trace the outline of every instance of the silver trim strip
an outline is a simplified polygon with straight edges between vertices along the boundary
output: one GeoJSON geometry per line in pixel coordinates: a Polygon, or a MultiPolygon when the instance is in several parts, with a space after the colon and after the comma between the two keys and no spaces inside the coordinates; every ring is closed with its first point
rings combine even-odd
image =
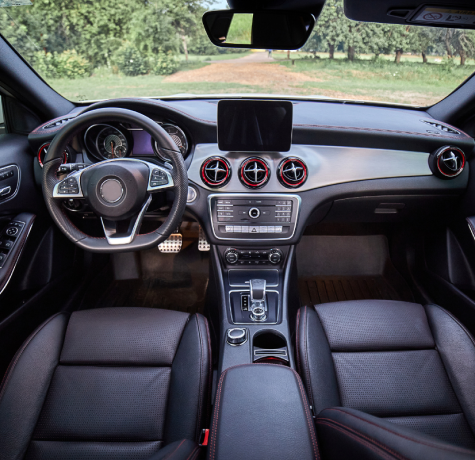
{"type": "Polygon", "coordinates": [[[231,294],[236,292],[241,293],[249,293],[250,296],[250,290],[231,290],[228,295],[229,309],[230,309],[232,324],[237,325],[245,325],[247,326],[255,324],[256,325],[275,325],[279,323],[280,303],[279,296],[279,292],[275,290],[266,290],[266,292],[272,292],[277,294],[277,312],[276,316],[277,320],[276,322],[267,322],[265,321],[261,322],[239,323],[234,321],[232,308],[231,303],[231,294]]]}
{"type": "Polygon", "coordinates": [[[133,226],[130,230],[129,234],[122,236],[117,237],[113,235],[117,234],[115,227],[114,229],[112,225],[111,226],[109,221],[105,221],[102,217],[100,218],[104,231],[107,241],[111,245],[126,245],[132,243],[141,224],[144,215],[147,209],[150,204],[152,199],[151,195],[149,195],[148,199],[142,208],[135,221],[133,226]]]}
{"type": "MultiPolygon", "coordinates": [[[[252,270],[273,271],[277,272],[277,278],[279,278],[279,270],[277,269],[264,268],[256,267],[250,267],[248,268],[239,269],[237,268],[233,268],[228,270],[228,279],[229,277],[229,272],[234,271],[241,271],[249,273],[252,273],[252,270]]],[[[230,288],[231,287],[249,287],[249,282],[246,284],[233,284],[229,283],[230,288]]],[[[267,284],[267,287],[278,287],[279,283],[275,284],[267,284]]]]}
{"type": "MultiPolygon", "coordinates": [[[[215,237],[220,240],[233,241],[266,241],[270,243],[274,241],[289,240],[294,236],[297,226],[299,216],[301,201],[300,196],[292,194],[286,194],[288,195],[267,193],[263,194],[243,193],[235,193],[233,194],[212,194],[208,196],[208,207],[212,230],[215,237]],[[278,197],[284,199],[297,199],[297,208],[295,216],[294,226],[291,235],[283,238],[232,238],[219,237],[216,233],[213,220],[211,204],[211,198],[240,198],[242,197],[257,199],[269,199],[278,197]]],[[[234,224],[232,221],[228,223],[223,223],[223,225],[229,225],[234,224]]]]}

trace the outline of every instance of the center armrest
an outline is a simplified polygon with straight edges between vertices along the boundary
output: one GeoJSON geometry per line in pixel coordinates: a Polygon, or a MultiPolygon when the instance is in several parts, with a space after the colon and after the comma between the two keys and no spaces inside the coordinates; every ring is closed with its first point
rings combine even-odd
{"type": "Polygon", "coordinates": [[[208,459],[213,460],[225,459],[230,460],[261,460],[265,458],[275,460],[287,460],[291,458],[306,459],[318,459],[319,455],[314,423],[302,382],[296,372],[288,367],[270,364],[249,364],[232,367],[223,372],[218,385],[208,450],[208,459]]]}

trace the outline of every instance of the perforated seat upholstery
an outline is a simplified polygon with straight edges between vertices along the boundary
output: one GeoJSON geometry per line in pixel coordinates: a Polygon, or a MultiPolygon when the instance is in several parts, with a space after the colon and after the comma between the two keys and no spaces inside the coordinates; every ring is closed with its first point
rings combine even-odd
{"type": "Polygon", "coordinates": [[[26,342],[18,352],[5,376],[0,395],[0,458],[9,460],[18,459],[95,459],[134,460],[166,458],[195,458],[199,452],[197,444],[200,431],[208,417],[210,376],[210,350],[208,324],[204,317],[180,312],[141,308],[108,308],[75,312],[71,315],[60,312],[42,325],[26,342]]]}
{"type": "MultiPolygon", "coordinates": [[[[317,430],[326,435],[322,439],[325,445],[338,429],[340,437],[347,428],[347,436],[362,436],[360,431],[354,427],[348,428],[356,418],[364,419],[370,433],[383,425],[386,434],[390,431],[400,436],[414,435],[462,449],[475,449],[475,345],[471,336],[455,318],[439,306],[433,305],[425,306],[404,302],[373,300],[321,304],[313,308],[305,307],[299,311],[297,323],[297,356],[301,374],[317,419],[317,430]]],[[[339,451],[332,445],[333,455],[339,451]]]]}

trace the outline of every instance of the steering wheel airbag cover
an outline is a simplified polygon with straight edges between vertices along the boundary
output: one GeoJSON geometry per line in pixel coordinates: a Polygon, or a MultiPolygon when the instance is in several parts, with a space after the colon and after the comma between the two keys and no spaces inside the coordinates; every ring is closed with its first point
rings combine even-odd
{"type": "Polygon", "coordinates": [[[84,172],[81,177],[81,186],[86,200],[96,214],[111,220],[122,220],[130,217],[139,211],[146,199],[149,171],[147,165],[137,162],[136,163],[115,161],[110,163],[100,163],[96,166],[84,172]],[[115,189],[122,189],[120,193],[115,196],[115,189]]]}

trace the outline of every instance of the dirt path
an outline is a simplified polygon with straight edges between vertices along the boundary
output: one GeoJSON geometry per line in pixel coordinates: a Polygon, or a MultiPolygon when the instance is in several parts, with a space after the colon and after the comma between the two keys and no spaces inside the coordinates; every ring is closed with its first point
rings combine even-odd
{"type": "Polygon", "coordinates": [[[222,61],[216,61],[204,67],[198,69],[186,71],[181,71],[165,78],[164,82],[177,83],[218,82],[235,83],[246,85],[258,86],[262,88],[274,87],[285,93],[289,89],[303,82],[314,81],[320,81],[302,73],[293,72],[286,67],[276,64],[269,68],[269,64],[276,61],[272,58],[268,58],[267,53],[253,53],[249,55],[238,59],[222,61]]]}

